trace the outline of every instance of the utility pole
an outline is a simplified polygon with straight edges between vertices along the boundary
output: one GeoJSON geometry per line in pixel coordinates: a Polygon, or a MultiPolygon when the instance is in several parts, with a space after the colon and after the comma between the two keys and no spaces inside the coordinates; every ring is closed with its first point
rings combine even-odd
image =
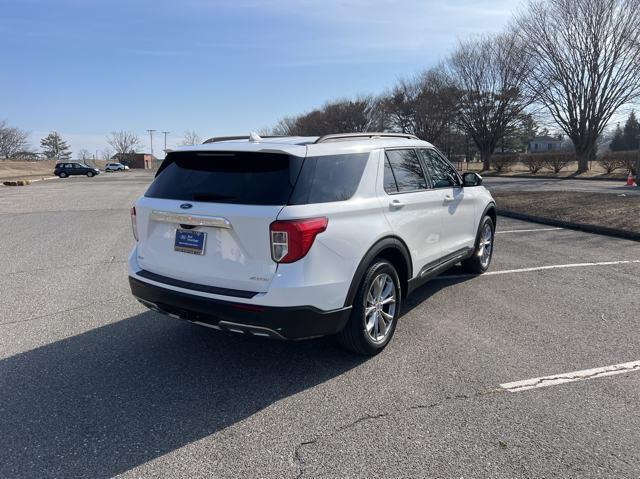
{"type": "Polygon", "coordinates": [[[148,129],[147,132],[149,132],[150,136],[150,143],[151,155],[153,159],[153,133],[157,131],[157,130],[152,129],[148,129]]]}
{"type": "Polygon", "coordinates": [[[161,132],[164,134],[164,156],[166,159],[167,141],[167,135],[171,132],[165,131],[161,132]]]}

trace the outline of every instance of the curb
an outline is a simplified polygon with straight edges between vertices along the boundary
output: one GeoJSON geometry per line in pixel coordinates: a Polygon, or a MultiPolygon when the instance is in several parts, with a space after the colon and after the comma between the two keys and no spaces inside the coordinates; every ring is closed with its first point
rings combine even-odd
{"type": "Polygon", "coordinates": [[[488,174],[484,174],[482,178],[498,178],[521,179],[543,179],[566,180],[573,180],[596,181],[611,181],[615,182],[617,181],[626,182],[626,178],[618,178],[614,177],[610,178],[590,177],[562,177],[546,175],[537,176],[529,175],[508,175],[488,174]]]}
{"type": "Polygon", "coordinates": [[[48,177],[44,177],[37,179],[31,180],[32,182],[45,181],[54,179],[58,179],[58,177],[56,176],[52,176],[48,177]]]}
{"type": "Polygon", "coordinates": [[[640,241],[640,232],[636,232],[594,225],[569,222],[550,218],[534,216],[501,209],[498,209],[497,214],[501,216],[528,221],[541,224],[586,232],[637,241],[640,241]]]}

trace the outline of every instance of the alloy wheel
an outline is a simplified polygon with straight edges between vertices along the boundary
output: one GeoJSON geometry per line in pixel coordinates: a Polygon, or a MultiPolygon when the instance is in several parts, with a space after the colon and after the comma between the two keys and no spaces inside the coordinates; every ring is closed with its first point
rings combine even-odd
{"type": "Polygon", "coordinates": [[[479,246],[479,251],[480,261],[483,268],[487,268],[489,264],[491,258],[493,238],[493,230],[490,224],[486,223],[483,228],[479,246]]]}
{"type": "Polygon", "coordinates": [[[365,315],[365,329],[367,334],[372,341],[376,343],[380,343],[384,341],[390,333],[396,310],[396,286],[391,276],[386,273],[382,273],[375,277],[371,284],[366,298],[365,315]]]}

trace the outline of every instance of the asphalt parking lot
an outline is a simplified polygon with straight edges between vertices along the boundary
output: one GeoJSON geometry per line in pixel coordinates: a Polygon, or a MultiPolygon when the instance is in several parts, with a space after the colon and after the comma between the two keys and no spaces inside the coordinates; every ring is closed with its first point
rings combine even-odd
{"type": "Polygon", "coordinates": [[[146,173],[130,173],[47,181],[22,188],[0,188],[0,459],[0,477],[218,477],[222,478],[399,477],[638,477],[640,469],[640,370],[630,365],[623,373],[560,384],[550,380],[533,381],[536,388],[511,392],[499,385],[550,375],[557,375],[640,360],[638,317],[640,306],[640,243],[500,218],[491,275],[467,277],[454,270],[424,287],[408,300],[392,344],[381,354],[369,360],[345,353],[329,338],[300,342],[282,342],[241,337],[212,331],[147,311],[129,295],[125,260],[132,241],[128,209],[151,179],[146,173]]]}

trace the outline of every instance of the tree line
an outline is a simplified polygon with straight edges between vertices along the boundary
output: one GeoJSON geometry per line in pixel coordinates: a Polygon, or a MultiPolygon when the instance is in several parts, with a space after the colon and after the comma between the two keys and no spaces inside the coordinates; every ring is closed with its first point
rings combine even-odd
{"type": "MultiPolygon", "coordinates": [[[[36,153],[29,145],[28,140],[30,133],[21,129],[8,126],[6,120],[1,120],[0,125],[0,160],[34,160],[41,159],[61,161],[70,161],[73,155],[69,145],[58,132],[52,131],[40,140],[40,152],[36,153]]],[[[85,149],[80,149],[77,153],[77,160],[84,162],[90,160],[99,160],[106,161],[117,160],[127,164],[138,151],[142,145],[140,137],[132,132],[123,130],[113,132],[105,138],[106,147],[94,154],[85,149]]],[[[186,131],[180,143],[184,147],[201,143],[201,137],[194,131],[186,131]]]]}
{"type": "MultiPolygon", "coordinates": [[[[384,94],[332,101],[310,112],[280,120],[268,133],[286,135],[319,135],[341,132],[391,131],[414,134],[433,143],[448,154],[470,156],[472,150],[478,153],[485,169],[489,169],[491,160],[496,151],[526,149],[526,139],[546,132],[538,127],[534,115],[553,125],[571,141],[580,172],[585,172],[596,156],[599,142],[613,116],[623,107],[636,101],[640,96],[640,0],[530,0],[503,32],[460,42],[456,49],[438,65],[415,77],[401,80],[384,94]]],[[[637,144],[632,142],[625,145],[631,147],[637,144]]]]}

